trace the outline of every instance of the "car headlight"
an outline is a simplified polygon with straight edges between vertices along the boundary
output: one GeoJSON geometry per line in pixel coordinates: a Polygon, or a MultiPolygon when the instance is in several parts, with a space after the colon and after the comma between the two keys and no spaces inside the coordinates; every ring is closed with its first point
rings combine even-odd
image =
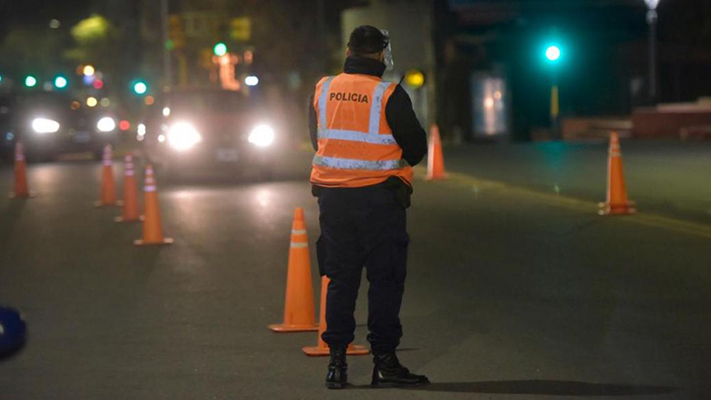
{"type": "Polygon", "coordinates": [[[188,150],[198,143],[202,141],[202,137],[195,127],[191,124],[186,122],[178,122],[170,127],[167,137],[168,143],[174,148],[181,151],[188,150]]]}
{"type": "Polygon", "coordinates": [[[248,141],[258,147],[267,147],[271,145],[274,141],[275,137],[275,132],[270,126],[266,125],[259,125],[251,131],[248,137],[248,141]]]}
{"type": "Polygon", "coordinates": [[[102,132],[109,132],[114,131],[116,127],[116,123],[114,119],[110,117],[105,117],[100,119],[97,123],[97,129],[102,132]]]}
{"type": "Polygon", "coordinates": [[[50,119],[42,118],[35,118],[32,122],[32,128],[35,132],[40,134],[51,133],[56,133],[60,128],[60,124],[56,121],[50,119]]]}

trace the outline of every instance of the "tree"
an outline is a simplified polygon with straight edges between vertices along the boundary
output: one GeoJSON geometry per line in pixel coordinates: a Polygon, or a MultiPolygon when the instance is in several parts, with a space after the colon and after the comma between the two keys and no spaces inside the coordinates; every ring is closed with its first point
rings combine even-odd
{"type": "Polygon", "coordinates": [[[96,65],[103,70],[109,71],[121,56],[114,50],[119,40],[118,34],[116,28],[105,17],[95,14],[81,21],[71,29],[71,34],[74,39],[76,46],[66,52],[66,56],[81,63],[88,63],[96,65]]]}

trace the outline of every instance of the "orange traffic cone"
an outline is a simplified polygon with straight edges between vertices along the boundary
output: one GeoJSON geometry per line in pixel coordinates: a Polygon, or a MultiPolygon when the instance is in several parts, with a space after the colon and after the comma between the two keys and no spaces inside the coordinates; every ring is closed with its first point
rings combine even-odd
{"type": "Polygon", "coordinates": [[[610,139],[608,165],[608,177],[607,200],[605,203],[600,203],[601,210],[599,211],[600,215],[622,215],[631,214],[636,212],[635,203],[628,199],[623,169],[623,165],[621,155],[621,151],[618,133],[612,132],[610,139]]]}
{"type": "Polygon", "coordinates": [[[428,154],[427,174],[426,179],[431,180],[446,179],[447,177],[445,173],[444,161],[439,129],[437,125],[433,125],[430,132],[430,136],[428,154]]]}
{"type": "Polygon", "coordinates": [[[170,238],[165,238],[162,229],[162,225],[158,201],[157,188],[152,165],[147,164],[145,168],[144,195],[144,210],[143,233],[143,238],[139,240],[134,240],[134,245],[160,245],[171,244],[175,241],[170,238]]]}
{"type": "Polygon", "coordinates": [[[311,267],[305,221],[303,208],[296,208],[294,214],[289,255],[284,313],[284,320],[282,324],[269,325],[269,329],[275,332],[288,332],[315,331],[319,328],[315,320],[314,312],[315,308],[311,276],[311,267]]]}
{"type": "Polygon", "coordinates": [[[115,222],[135,222],[140,220],[138,200],[138,191],[135,176],[135,171],[133,163],[133,157],[130,153],[125,156],[124,173],[123,198],[123,203],[122,216],[116,217],[115,222]]]}
{"type": "Polygon", "coordinates": [[[100,200],[95,203],[95,207],[110,207],[120,205],[117,201],[115,182],[114,178],[112,160],[112,149],[111,145],[105,145],[103,153],[103,157],[102,178],[100,192],[100,200]]]}
{"type": "Polygon", "coordinates": [[[15,151],[14,192],[10,194],[11,198],[23,197],[25,198],[34,197],[34,194],[30,192],[28,188],[25,157],[22,144],[18,142],[15,147],[15,151]]]}
{"type": "MultiPolygon", "coordinates": [[[[315,357],[313,356],[326,356],[330,354],[329,346],[323,341],[322,336],[326,329],[326,301],[328,286],[330,280],[327,276],[323,276],[322,279],[321,298],[320,305],[320,321],[318,333],[318,339],[317,346],[301,348],[307,356],[315,357]]],[[[363,346],[357,345],[350,343],[347,349],[347,355],[366,355],[371,352],[363,346]]]]}

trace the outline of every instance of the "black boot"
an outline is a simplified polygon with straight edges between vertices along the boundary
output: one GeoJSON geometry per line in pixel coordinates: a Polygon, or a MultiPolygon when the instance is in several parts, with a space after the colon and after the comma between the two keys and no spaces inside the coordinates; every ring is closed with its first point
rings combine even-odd
{"type": "Polygon", "coordinates": [[[374,362],[375,366],[373,372],[371,386],[376,387],[404,387],[425,385],[430,383],[427,377],[423,375],[410,374],[409,370],[400,364],[395,352],[382,354],[374,354],[374,362]]]}
{"type": "Polygon", "coordinates": [[[347,385],[347,373],[346,352],[346,348],[330,349],[330,361],[328,367],[328,371],[326,379],[326,387],[329,389],[344,389],[347,385]]]}

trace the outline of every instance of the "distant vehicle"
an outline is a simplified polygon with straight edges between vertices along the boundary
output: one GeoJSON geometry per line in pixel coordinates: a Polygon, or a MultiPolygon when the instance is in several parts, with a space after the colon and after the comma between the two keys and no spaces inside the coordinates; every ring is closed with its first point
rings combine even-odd
{"type": "Polygon", "coordinates": [[[253,99],[240,92],[217,89],[192,89],[172,92],[163,99],[162,107],[156,107],[156,112],[146,123],[145,147],[149,160],[170,177],[195,176],[209,177],[225,173],[236,176],[256,173],[267,180],[273,176],[277,144],[283,137],[278,131],[273,118],[253,99]]]}
{"type": "Polygon", "coordinates": [[[64,152],[91,152],[100,157],[104,144],[115,144],[118,138],[116,118],[109,112],[102,109],[88,109],[64,93],[52,92],[38,92],[18,95],[8,106],[10,116],[8,124],[11,135],[5,134],[5,146],[13,147],[18,140],[22,141],[28,161],[47,161],[64,152]]]}
{"type": "Polygon", "coordinates": [[[12,147],[13,145],[15,133],[14,132],[12,120],[12,110],[14,107],[14,97],[8,94],[0,94],[0,160],[9,160],[13,151],[12,147]]]}

